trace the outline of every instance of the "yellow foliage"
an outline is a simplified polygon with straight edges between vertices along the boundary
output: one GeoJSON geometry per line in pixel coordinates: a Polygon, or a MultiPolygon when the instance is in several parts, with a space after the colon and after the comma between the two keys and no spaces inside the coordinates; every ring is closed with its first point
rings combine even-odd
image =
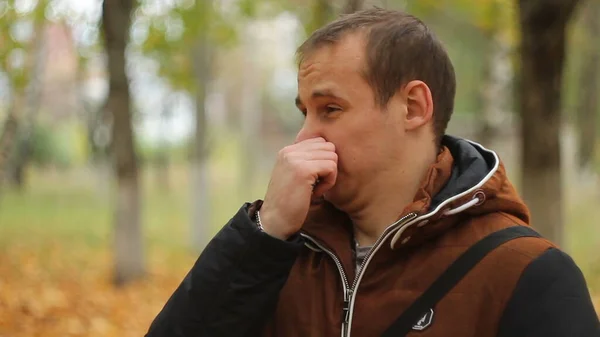
{"type": "Polygon", "coordinates": [[[516,40],[516,20],[517,10],[515,1],[509,0],[454,0],[450,1],[430,0],[413,0],[408,3],[409,11],[417,16],[426,16],[436,13],[453,19],[459,21],[467,23],[481,30],[483,34],[503,39],[510,44],[514,44],[516,40]]]}
{"type": "Polygon", "coordinates": [[[93,336],[138,337],[144,335],[153,319],[182,279],[193,261],[184,258],[179,271],[175,271],[164,261],[153,261],[150,276],[146,279],[119,289],[114,288],[110,281],[110,257],[107,252],[101,253],[87,249],[75,252],[62,245],[54,244],[48,247],[34,251],[29,247],[14,245],[0,249],[0,331],[0,336],[20,337],[53,336],[93,336]],[[77,261],[72,260],[74,256],[78,256],[77,261]]]}

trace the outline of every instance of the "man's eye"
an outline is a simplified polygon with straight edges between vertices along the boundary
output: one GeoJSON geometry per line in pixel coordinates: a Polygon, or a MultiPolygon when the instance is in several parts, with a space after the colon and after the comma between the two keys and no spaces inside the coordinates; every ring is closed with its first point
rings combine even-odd
{"type": "Polygon", "coordinates": [[[338,106],[327,105],[325,109],[325,112],[329,114],[329,113],[333,113],[341,110],[342,109],[338,106]]]}

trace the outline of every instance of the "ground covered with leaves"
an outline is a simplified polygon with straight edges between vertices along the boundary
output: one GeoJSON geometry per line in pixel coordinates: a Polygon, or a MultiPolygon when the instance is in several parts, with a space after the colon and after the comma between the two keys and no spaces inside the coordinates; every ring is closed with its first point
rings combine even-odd
{"type": "Polygon", "coordinates": [[[188,267],[193,261],[189,258],[181,256],[176,264],[181,268],[173,268],[166,259],[154,259],[147,278],[120,288],[115,288],[111,281],[111,258],[109,252],[100,252],[78,248],[75,252],[61,244],[50,244],[37,252],[18,246],[6,247],[0,251],[0,325],[0,337],[68,336],[137,336],[143,336],[152,320],[184,276],[188,267]]]}

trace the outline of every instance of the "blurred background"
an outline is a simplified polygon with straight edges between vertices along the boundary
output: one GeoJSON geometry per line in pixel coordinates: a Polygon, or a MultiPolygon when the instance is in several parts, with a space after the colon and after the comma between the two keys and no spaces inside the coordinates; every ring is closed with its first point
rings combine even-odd
{"type": "Polygon", "coordinates": [[[374,5],[405,10],[426,22],[446,45],[457,71],[458,89],[455,112],[448,133],[473,139],[497,151],[518,189],[530,206],[536,227],[572,255],[584,273],[596,303],[600,305],[600,202],[599,101],[600,87],[600,0],[524,1],[530,7],[521,10],[519,0],[197,0],[0,0],[0,337],[37,336],[142,336],[164,303],[188,271],[204,245],[245,202],[263,198],[277,150],[292,142],[303,121],[293,102],[296,94],[295,48],[315,29],[341,14],[374,5]]]}

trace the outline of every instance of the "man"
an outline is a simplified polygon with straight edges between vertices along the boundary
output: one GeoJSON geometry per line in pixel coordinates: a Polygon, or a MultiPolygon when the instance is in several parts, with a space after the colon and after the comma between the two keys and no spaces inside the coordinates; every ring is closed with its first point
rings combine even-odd
{"type": "MultiPolygon", "coordinates": [[[[454,69],[442,45],[421,21],[405,13],[380,9],[371,9],[348,15],[316,31],[299,49],[298,97],[296,104],[306,118],[294,144],[280,150],[264,200],[244,205],[208,246],[150,327],[147,337],[170,336],[381,336],[410,307],[459,256],[485,237],[506,228],[529,226],[529,212],[506,177],[504,168],[495,153],[468,141],[443,135],[453,110],[455,91],[454,69]]],[[[600,336],[600,326],[582,274],[572,260],[547,240],[536,237],[521,237],[507,242],[492,250],[420,317],[412,321],[409,336],[447,337],[526,336],[600,336]]]]}

